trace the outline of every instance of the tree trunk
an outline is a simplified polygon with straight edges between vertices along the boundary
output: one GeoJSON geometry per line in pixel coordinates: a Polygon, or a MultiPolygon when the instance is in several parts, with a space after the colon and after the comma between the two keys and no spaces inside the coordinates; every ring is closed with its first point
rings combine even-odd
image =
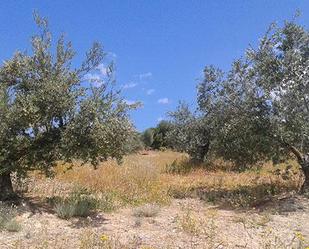
{"type": "Polygon", "coordinates": [[[309,192],[309,156],[305,156],[303,162],[301,166],[302,166],[302,168],[304,176],[304,180],[303,184],[301,188],[301,191],[302,193],[309,192]]]}
{"type": "Polygon", "coordinates": [[[15,196],[12,185],[11,176],[10,178],[10,173],[6,172],[0,175],[0,201],[5,201],[10,199],[14,196],[15,196]]]}
{"type": "Polygon", "coordinates": [[[192,161],[195,163],[199,164],[204,162],[209,150],[210,144],[208,141],[207,143],[198,147],[198,150],[195,156],[192,161]]]}
{"type": "Polygon", "coordinates": [[[293,146],[290,146],[290,148],[291,152],[295,155],[301,167],[304,177],[304,181],[301,187],[301,193],[307,192],[308,191],[309,193],[309,154],[304,155],[297,149],[293,146]]]}
{"type": "Polygon", "coordinates": [[[207,156],[209,150],[210,144],[208,141],[202,148],[201,153],[201,158],[204,162],[206,156],[207,156]]]}

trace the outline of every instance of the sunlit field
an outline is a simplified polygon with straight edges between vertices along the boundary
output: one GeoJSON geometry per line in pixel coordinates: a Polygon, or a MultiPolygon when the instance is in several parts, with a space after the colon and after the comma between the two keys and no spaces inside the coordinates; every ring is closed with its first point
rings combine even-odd
{"type": "Polygon", "coordinates": [[[308,235],[306,228],[306,218],[299,220],[302,216],[296,212],[285,218],[280,214],[288,208],[294,211],[294,206],[301,207],[300,212],[307,206],[303,199],[296,199],[293,203],[281,201],[294,196],[302,181],[296,161],[292,160],[276,165],[268,162],[241,172],[235,170],[232,164],[219,159],[202,165],[194,165],[188,161],[188,155],[171,151],[144,151],[126,156],[120,166],[113,159],[103,163],[96,169],[89,165],[81,165],[77,162],[70,164],[58,163],[52,178],[48,178],[37,172],[32,173],[24,182],[15,182],[15,187],[26,201],[23,207],[11,208],[6,211],[11,218],[2,220],[3,230],[2,245],[6,248],[66,248],[67,243],[76,248],[108,248],[112,249],[129,248],[210,248],[237,248],[241,247],[256,248],[307,248],[308,235]],[[291,225],[282,228],[288,221],[291,225]]]}
{"type": "Polygon", "coordinates": [[[1,0],[0,5],[1,14],[0,81],[0,249],[262,249],[309,249],[309,40],[308,19],[309,1],[236,1],[98,1],[15,1],[1,0]]]}
{"type": "Polygon", "coordinates": [[[76,162],[72,165],[59,163],[55,170],[55,177],[50,180],[36,173],[32,178],[36,181],[29,189],[27,195],[39,197],[56,197],[66,196],[73,188],[84,187],[96,196],[107,196],[116,206],[137,205],[148,203],[168,204],[171,198],[196,197],[223,204],[241,207],[254,206],[278,194],[297,190],[302,180],[295,161],[291,160],[274,166],[270,161],[242,172],[234,171],[230,164],[218,159],[211,164],[199,165],[191,165],[186,155],[170,151],[150,151],[126,156],[121,166],[112,160],[102,163],[96,170],[90,165],[80,165],[76,162]]]}

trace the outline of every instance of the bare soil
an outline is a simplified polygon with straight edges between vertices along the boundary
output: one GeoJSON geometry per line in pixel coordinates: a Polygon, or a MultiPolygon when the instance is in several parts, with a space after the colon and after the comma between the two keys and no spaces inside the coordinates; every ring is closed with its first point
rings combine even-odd
{"type": "Polygon", "coordinates": [[[152,217],[134,217],[134,208],[126,208],[110,213],[97,213],[85,218],[73,218],[69,220],[59,219],[48,206],[36,204],[34,199],[24,204],[17,219],[22,224],[22,230],[16,233],[4,231],[0,233],[0,248],[82,248],[89,236],[95,234],[94,239],[114,240],[124,245],[131,245],[131,248],[249,248],[306,248],[309,240],[309,199],[302,196],[294,196],[271,203],[267,203],[257,209],[243,210],[233,210],[226,208],[218,207],[197,199],[176,199],[168,206],[161,207],[159,213],[152,217]]]}

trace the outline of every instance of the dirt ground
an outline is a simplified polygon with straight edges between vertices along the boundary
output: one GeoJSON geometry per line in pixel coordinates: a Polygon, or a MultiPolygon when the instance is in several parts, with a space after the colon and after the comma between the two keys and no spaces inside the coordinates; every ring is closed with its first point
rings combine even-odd
{"type": "Polygon", "coordinates": [[[59,219],[48,207],[24,204],[23,210],[18,217],[18,221],[22,224],[21,232],[0,232],[0,248],[127,248],[126,244],[130,248],[230,248],[307,248],[309,239],[309,199],[301,196],[294,197],[281,200],[275,203],[267,203],[258,209],[244,210],[231,210],[209,204],[197,199],[176,199],[168,206],[160,207],[159,212],[151,217],[136,217],[136,208],[126,208],[110,213],[98,213],[86,218],[63,220],[59,219]],[[109,242],[107,247],[102,246],[102,242],[109,242]],[[101,239],[101,247],[95,241],[101,239]]]}

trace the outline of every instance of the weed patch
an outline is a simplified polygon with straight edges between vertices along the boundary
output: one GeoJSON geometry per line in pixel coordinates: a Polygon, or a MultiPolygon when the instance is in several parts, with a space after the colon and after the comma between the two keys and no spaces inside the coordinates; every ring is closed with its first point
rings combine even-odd
{"type": "Polygon", "coordinates": [[[21,230],[21,224],[15,219],[16,215],[16,208],[15,208],[12,206],[8,206],[4,204],[0,203],[0,231],[3,230],[5,230],[11,232],[17,232],[21,230]]]}
{"type": "Polygon", "coordinates": [[[133,215],[137,217],[155,217],[159,213],[160,209],[158,205],[152,204],[146,204],[146,205],[139,207],[134,210],[133,215]]]}
{"type": "Polygon", "coordinates": [[[73,191],[70,195],[70,196],[59,201],[59,199],[55,204],[55,210],[58,216],[59,217],[63,219],[68,219],[72,217],[84,217],[88,216],[91,212],[92,211],[96,209],[97,205],[97,201],[94,197],[90,196],[90,193],[86,192],[84,191],[86,190],[80,190],[76,191],[73,191]]]}

